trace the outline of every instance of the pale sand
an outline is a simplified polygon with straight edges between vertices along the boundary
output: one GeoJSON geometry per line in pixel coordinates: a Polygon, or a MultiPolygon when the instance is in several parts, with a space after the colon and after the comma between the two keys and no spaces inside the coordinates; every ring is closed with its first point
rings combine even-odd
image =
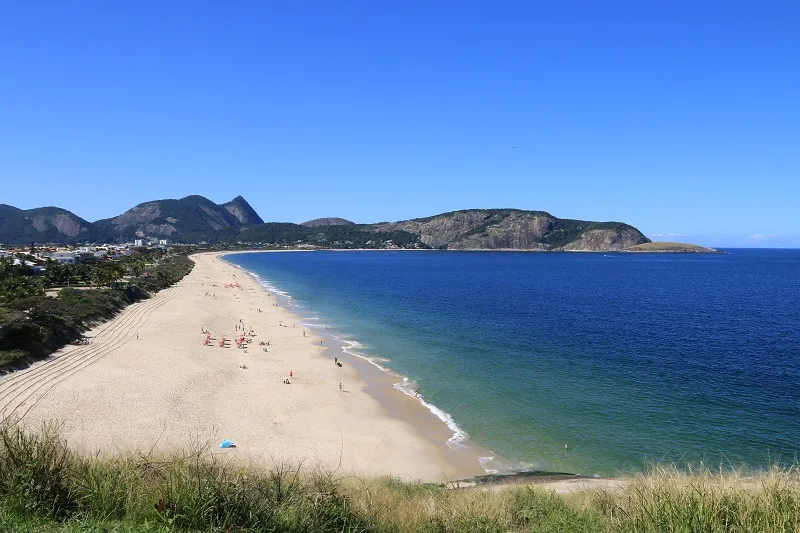
{"type": "Polygon", "coordinates": [[[94,339],[90,346],[67,347],[45,361],[0,379],[0,411],[4,416],[21,417],[26,425],[36,426],[49,419],[63,422],[63,434],[75,450],[109,457],[124,452],[167,454],[206,445],[209,453],[268,467],[281,462],[336,469],[342,474],[369,475],[391,474],[407,479],[438,481],[482,473],[474,453],[450,451],[444,444],[449,434],[446,427],[415,401],[395,391],[391,410],[365,392],[366,384],[349,362],[339,369],[313,332],[300,326],[298,318],[289,311],[272,305],[276,300],[243,271],[219,260],[216,254],[193,255],[196,265],[189,276],[151,299],[129,306],[117,317],[86,334],[94,339]],[[257,333],[246,352],[235,347],[203,346],[203,326],[216,338],[236,339],[235,325],[241,319],[257,333]],[[225,450],[215,448],[224,438],[234,441],[238,448],[225,450]],[[271,341],[269,352],[264,354],[258,341],[271,341]],[[224,284],[238,280],[241,288],[226,288],[224,284]],[[291,385],[282,384],[292,370],[291,385]]]}

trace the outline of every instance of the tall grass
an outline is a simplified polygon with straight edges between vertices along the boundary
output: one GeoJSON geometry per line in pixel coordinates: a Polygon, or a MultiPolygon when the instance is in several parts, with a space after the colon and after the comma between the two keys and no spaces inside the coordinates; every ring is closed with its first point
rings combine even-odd
{"type": "Polygon", "coordinates": [[[768,472],[755,475],[745,475],[735,472],[712,472],[702,469],[685,473],[671,467],[661,467],[646,475],[635,478],[623,493],[611,498],[606,495],[603,507],[618,531],[631,532],[753,532],[800,532],[800,487],[797,468],[780,469],[774,468],[768,472]]]}
{"type": "Polygon", "coordinates": [[[796,468],[778,469],[755,475],[657,468],[648,474],[629,479],[616,490],[590,489],[562,496],[537,485],[501,489],[450,489],[435,485],[405,482],[389,477],[362,479],[321,471],[306,471],[286,463],[269,468],[243,467],[215,459],[202,448],[169,457],[127,456],[110,459],[80,456],[71,452],[55,424],[46,424],[31,432],[7,420],[0,425],[0,531],[156,531],[421,532],[638,532],[800,532],[800,489],[796,468]]]}

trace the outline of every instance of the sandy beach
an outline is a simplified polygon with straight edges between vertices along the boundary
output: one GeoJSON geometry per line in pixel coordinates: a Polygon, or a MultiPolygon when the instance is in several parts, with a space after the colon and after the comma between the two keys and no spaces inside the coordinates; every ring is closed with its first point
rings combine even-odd
{"type": "Polygon", "coordinates": [[[366,475],[392,474],[407,479],[441,481],[483,473],[474,452],[445,447],[450,431],[418,402],[392,389],[389,377],[368,382],[358,362],[344,359],[340,368],[321,338],[300,325],[298,317],[276,304],[276,299],[245,272],[221,260],[217,254],[197,254],[193,271],[175,286],[125,309],[119,316],[87,333],[93,342],[88,346],[68,347],[32,367],[0,378],[0,410],[4,417],[22,417],[23,423],[32,427],[53,419],[63,424],[63,433],[74,450],[108,457],[127,452],[166,454],[204,446],[208,453],[267,467],[284,462],[337,470],[343,474],[366,475]],[[247,350],[236,348],[237,324],[254,334],[247,350]],[[225,438],[235,443],[237,448],[220,449],[216,446],[225,438]],[[204,330],[211,331],[212,344],[204,346],[204,330]],[[224,347],[218,346],[222,335],[231,342],[224,347]],[[268,352],[258,343],[269,341],[268,352]]]}

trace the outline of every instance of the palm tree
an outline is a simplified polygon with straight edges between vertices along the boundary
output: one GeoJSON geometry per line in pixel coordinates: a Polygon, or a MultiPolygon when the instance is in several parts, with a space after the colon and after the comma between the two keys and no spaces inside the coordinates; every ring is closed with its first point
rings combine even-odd
{"type": "Polygon", "coordinates": [[[128,265],[129,270],[136,278],[144,271],[145,267],[145,261],[141,258],[137,257],[130,261],[128,265]]]}

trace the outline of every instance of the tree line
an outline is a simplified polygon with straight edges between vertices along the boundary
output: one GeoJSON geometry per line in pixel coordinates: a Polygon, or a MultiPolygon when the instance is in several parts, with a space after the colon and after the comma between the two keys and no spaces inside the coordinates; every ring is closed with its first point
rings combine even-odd
{"type": "Polygon", "coordinates": [[[43,357],[62,346],[79,338],[85,330],[98,321],[110,318],[126,306],[155,292],[170,286],[190,272],[194,264],[183,252],[163,255],[161,250],[143,250],[136,254],[114,261],[84,264],[59,264],[49,260],[38,274],[34,268],[23,264],[15,265],[9,259],[0,260],[0,369],[18,368],[43,357]],[[59,289],[55,297],[46,297],[46,291],[59,289]],[[115,283],[123,279],[128,282],[123,285],[115,283]]]}

